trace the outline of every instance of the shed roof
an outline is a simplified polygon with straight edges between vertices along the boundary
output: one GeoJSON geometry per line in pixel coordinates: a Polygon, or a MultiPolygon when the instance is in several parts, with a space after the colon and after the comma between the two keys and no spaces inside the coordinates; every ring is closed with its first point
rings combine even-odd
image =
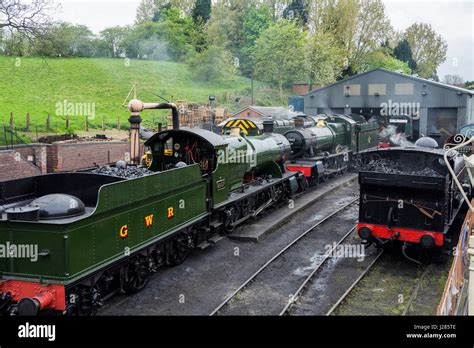
{"type": "Polygon", "coordinates": [[[381,68],[377,68],[362,73],[345,78],[334,83],[311,91],[304,95],[309,95],[322,90],[330,88],[336,85],[345,83],[356,78],[378,71],[409,79],[428,84],[433,85],[444,88],[467,94],[474,95],[474,90],[470,90],[455,86],[450,85],[435,81],[426,79],[411,75],[401,73],[381,68]]]}
{"type": "Polygon", "coordinates": [[[238,114],[247,109],[250,109],[254,111],[263,116],[264,116],[287,115],[289,111],[288,110],[287,108],[281,107],[274,107],[254,106],[248,106],[244,108],[233,114],[234,115],[238,114]]]}

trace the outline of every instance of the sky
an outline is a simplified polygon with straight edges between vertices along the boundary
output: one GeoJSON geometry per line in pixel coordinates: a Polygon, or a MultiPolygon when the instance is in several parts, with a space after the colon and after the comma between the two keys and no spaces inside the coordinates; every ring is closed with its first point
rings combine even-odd
{"type": "MultiPolygon", "coordinates": [[[[474,0],[439,0],[435,1],[423,0],[382,0],[386,7],[386,11],[393,27],[397,30],[404,30],[415,22],[422,22],[431,24],[435,31],[441,35],[448,43],[447,59],[438,69],[438,75],[441,81],[446,74],[459,75],[465,80],[474,80],[474,0]]],[[[61,6],[60,12],[56,15],[56,19],[73,23],[87,25],[93,32],[98,33],[103,29],[111,26],[133,24],[137,6],[141,0],[56,0],[61,6]]]]}

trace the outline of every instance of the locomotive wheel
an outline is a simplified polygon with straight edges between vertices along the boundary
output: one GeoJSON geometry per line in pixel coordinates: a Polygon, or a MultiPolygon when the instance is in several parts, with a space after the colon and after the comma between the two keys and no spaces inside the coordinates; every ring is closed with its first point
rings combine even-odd
{"type": "Polygon", "coordinates": [[[254,198],[250,197],[250,198],[243,200],[242,205],[242,217],[245,217],[251,214],[255,209],[255,202],[254,198]]]}
{"type": "Polygon", "coordinates": [[[81,286],[78,290],[78,296],[79,300],[77,304],[77,314],[81,316],[92,316],[96,314],[101,304],[100,300],[101,296],[97,289],[90,287],[81,286]]]}
{"type": "Polygon", "coordinates": [[[320,177],[320,181],[324,183],[325,182],[327,182],[329,178],[329,174],[325,173],[322,173],[324,174],[320,177]]]}
{"type": "Polygon", "coordinates": [[[149,267],[148,260],[143,256],[137,256],[130,260],[130,262],[126,265],[124,270],[123,289],[128,293],[136,293],[140,291],[147,285],[149,278],[149,267]]]}
{"type": "Polygon", "coordinates": [[[226,234],[229,234],[233,232],[236,226],[236,224],[235,224],[238,219],[238,215],[239,215],[237,210],[235,207],[231,207],[224,211],[224,229],[226,234]]]}
{"type": "Polygon", "coordinates": [[[167,253],[167,264],[173,266],[179,265],[184,262],[188,255],[190,251],[189,239],[187,234],[181,234],[176,237],[168,244],[167,253]]]}
{"type": "MultiPolygon", "coordinates": [[[[305,192],[309,188],[310,184],[310,182],[307,178],[306,176],[302,176],[299,183],[300,183],[300,188],[301,192],[305,192]]],[[[291,189],[289,189],[290,195],[291,193],[291,189]]]]}

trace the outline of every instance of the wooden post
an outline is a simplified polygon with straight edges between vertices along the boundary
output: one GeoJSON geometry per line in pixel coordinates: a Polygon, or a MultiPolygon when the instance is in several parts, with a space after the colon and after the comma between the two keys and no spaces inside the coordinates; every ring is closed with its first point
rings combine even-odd
{"type": "Polygon", "coordinates": [[[70,115],[66,114],[66,129],[69,129],[69,116],[70,115]]]}
{"type": "Polygon", "coordinates": [[[120,117],[117,117],[117,129],[120,130],[120,117]]]}
{"type": "Polygon", "coordinates": [[[29,132],[30,128],[30,115],[28,112],[26,115],[25,127],[25,131],[28,132],[29,132]]]}
{"type": "Polygon", "coordinates": [[[85,131],[88,131],[89,130],[88,117],[86,114],[85,119],[85,131]]]}
{"type": "Polygon", "coordinates": [[[50,128],[50,113],[48,113],[46,123],[46,130],[49,130],[50,128]]]}
{"type": "Polygon", "coordinates": [[[13,112],[11,112],[10,115],[10,123],[9,121],[11,129],[15,128],[14,127],[14,119],[13,112]]]}
{"type": "Polygon", "coordinates": [[[106,130],[105,129],[105,115],[103,115],[102,118],[102,131],[106,130]]]}

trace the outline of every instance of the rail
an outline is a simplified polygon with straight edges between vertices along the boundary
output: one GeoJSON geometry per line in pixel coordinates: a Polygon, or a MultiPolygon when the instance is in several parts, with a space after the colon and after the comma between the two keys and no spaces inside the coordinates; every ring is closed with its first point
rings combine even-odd
{"type": "MultiPolygon", "coordinates": [[[[312,226],[298,236],[277,253],[263,265],[245,281],[229,296],[213,310],[209,315],[212,316],[217,315],[221,309],[227,305],[235,296],[245,288],[264,270],[272,263],[299,241],[319,226],[339,213],[348,208],[359,201],[359,197],[357,197],[336,210],[324,218],[320,220],[312,226]]],[[[351,233],[348,233],[342,238],[344,239],[351,233]]],[[[354,227],[348,232],[352,232],[355,227],[354,227]]]]}

